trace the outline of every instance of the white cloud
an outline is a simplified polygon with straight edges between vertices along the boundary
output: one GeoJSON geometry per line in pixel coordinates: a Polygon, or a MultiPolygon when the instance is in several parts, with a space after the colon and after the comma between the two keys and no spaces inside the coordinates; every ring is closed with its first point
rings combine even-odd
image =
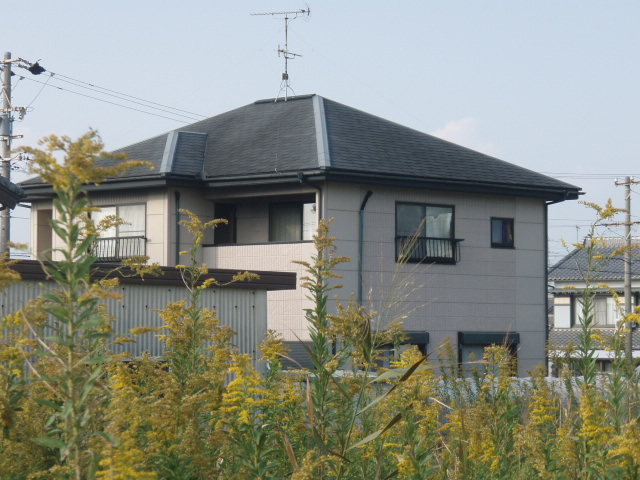
{"type": "Polygon", "coordinates": [[[445,126],[438,129],[431,134],[443,139],[472,149],[490,155],[497,155],[496,149],[494,144],[481,138],[479,131],[479,121],[473,117],[465,117],[461,119],[448,122],[445,126]]]}

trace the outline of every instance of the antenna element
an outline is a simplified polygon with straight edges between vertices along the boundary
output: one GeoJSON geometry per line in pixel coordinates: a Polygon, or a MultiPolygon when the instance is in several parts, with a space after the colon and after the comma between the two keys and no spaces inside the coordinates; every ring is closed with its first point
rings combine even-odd
{"type": "Polygon", "coordinates": [[[290,86],[288,70],[288,61],[303,55],[294,53],[288,50],[288,25],[290,21],[302,16],[310,16],[311,10],[307,4],[306,9],[301,9],[297,11],[258,13],[252,13],[251,16],[263,16],[267,15],[284,19],[285,25],[285,41],[284,48],[278,47],[278,56],[282,55],[284,59],[284,72],[282,73],[282,77],[280,89],[276,98],[276,102],[280,94],[284,89],[284,100],[287,101],[288,97],[288,91],[291,90],[292,94],[296,94],[290,86]],[[294,15],[291,18],[290,15],[294,15]]]}

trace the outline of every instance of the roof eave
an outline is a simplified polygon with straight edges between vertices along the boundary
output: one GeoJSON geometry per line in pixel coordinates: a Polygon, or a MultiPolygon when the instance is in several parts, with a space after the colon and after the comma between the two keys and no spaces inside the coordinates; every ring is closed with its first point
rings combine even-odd
{"type": "Polygon", "coordinates": [[[468,182],[452,179],[428,178],[419,178],[400,175],[391,175],[384,173],[368,173],[344,171],[338,171],[328,168],[294,171],[289,172],[267,173],[240,176],[210,177],[205,179],[206,186],[210,188],[224,186],[246,186],[298,182],[298,173],[302,172],[309,181],[331,181],[392,186],[409,187],[421,189],[429,189],[475,193],[533,197],[553,201],[575,200],[579,198],[580,190],[564,188],[540,187],[525,185],[511,185],[494,182],[468,182]]]}
{"type": "MultiPolygon", "coordinates": [[[[111,190],[129,190],[135,188],[140,188],[147,189],[152,188],[175,187],[195,187],[202,188],[204,185],[202,179],[190,176],[169,175],[163,174],[162,175],[131,177],[126,177],[115,179],[108,179],[98,185],[94,184],[88,184],[84,186],[84,190],[88,192],[93,192],[102,189],[106,186],[111,190]]],[[[24,201],[32,201],[38,199],[55,197],[55,192],[50,184],[40,183],[42,184],[29,184],[22,187],[25,193],[24,201]]]]}

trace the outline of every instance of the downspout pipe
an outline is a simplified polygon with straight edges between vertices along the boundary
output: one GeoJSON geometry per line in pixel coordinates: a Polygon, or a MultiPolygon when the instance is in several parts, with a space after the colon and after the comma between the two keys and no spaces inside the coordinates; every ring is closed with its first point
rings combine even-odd
{"type": "Polygon", "coordinates": [[[373,193],[370,189],[366,193],[360,207],[359,214],[359,241],[358,264],[358,301],[360,305],[362,305],[363,295],[363,252],[364,230],[364,210],[366,206],[369,199],[373,193]]]}
{"type": "Polygon", "coordinates": [[[318,205],[319,218],[320,220],[324,218],[323,211],[323,191],[321,186],[312,183],[308,181],[305,177],[303,172],[298,172],[297,177],[301,185],[305,185],[317,190],[319,194],[318,205]]]}
{"type": "Polygon", "coordinates": [[[175,226],[176,236],[175,259],[175,265],[180,265],[180,244],[181,240],[180,235],[180,192],[176,190],[175,195],[175,201],[176,217],[175,226]]]}
{"type": "MultiPolygon", "coordinates": [[[[549,259],[548,236],[548,207],[549,203],[545,203],[543,212],[544,220],[544,238],[545,246],[544,263],[545,267],[544,272],[545,272],[544,279],[544,289],[545,297],[544,304],[545,308],[544,315],[544,330],[545,334],[544,338],[545,342],[544,346],[545,358],[544,364],[548,375],[550,375],[549,370],[549,356],[547,352],[547,347],[549,344],[549,332],[550,328],[548,323],[549,307],[549,294],[548,290],[549,280],[549,259]]],[[[555,310],[554,312],[554,327],[555,325],[555,310]]]]}

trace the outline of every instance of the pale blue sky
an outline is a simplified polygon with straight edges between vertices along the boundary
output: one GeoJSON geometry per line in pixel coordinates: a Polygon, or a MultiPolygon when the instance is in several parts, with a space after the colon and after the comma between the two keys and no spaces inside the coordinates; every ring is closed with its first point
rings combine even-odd
{"type": "MultiPolygon", "coordinates": [[[[635,174],[639,178],[640,1],[539,0],[524,1],[430,0],[390,2],[321,0],[310,1],[311,17],[290,23],[289,50],[303,55],[289,64],[291,82],[296,94],[316,93],[345,104],[581,186],[587,193],[585,200],[603,203],[609,197],[623,205],[623,187],[614,187],[614,178],[635,174]]],[[[60,90],[50,85],[138,108],[143,107],[62,82],[70,78],[209,117],[278,94],[283,63],[276,52],[284,37],[283,20],[249,16],[256,12],[298,10],[306,5],[296,1],[190,1],[138,0],[101,2],[72,0],[24,0],[5,4],[9,27],[4,29],[4,50],[31,61],[39,60],[46,69],[57,74],[37,95],[48,75],[34,77],[24,70],[16,70],[25,80],[14,77],[14,105],[33,107],[22,122],[16,122],[14,132],[26,137],[13,145],[32,144],[48,132],[78,136],[91,127],[99,129],[109,150],[179,127],[183,123],[126,109],[60,90]]],[[[571,241],[584,234],[592,215],[575,201],[550,207],[550,246],[553,260],[559,259],[561,235],[571,241]]],[[[11,237],[23,242],[28,236],[27,209],[16,209],[11,237]]],[[[634,194],[632,208],[640,220],[640,196],[634,194]]]]}

